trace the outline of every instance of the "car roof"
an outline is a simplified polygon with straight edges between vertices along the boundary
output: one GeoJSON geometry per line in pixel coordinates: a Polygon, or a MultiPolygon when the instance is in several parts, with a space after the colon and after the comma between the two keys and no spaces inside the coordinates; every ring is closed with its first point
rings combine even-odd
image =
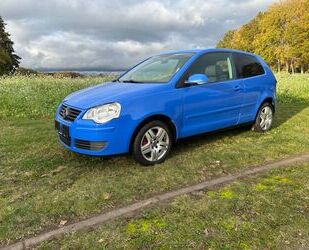
{"type": "Polygon", "coordinates": [[[252,53],[239,50],[223,48],[207,48],[203,49],[199,49],[183,50],[167,51],[160,54],[160,55],[164,54],[168,54],[185,53],[196,53],[201,54],[209,52],[228,52],[232,53],[233,52],[245,54],[253,56],[257,56],[256,55],[252,53]]]}

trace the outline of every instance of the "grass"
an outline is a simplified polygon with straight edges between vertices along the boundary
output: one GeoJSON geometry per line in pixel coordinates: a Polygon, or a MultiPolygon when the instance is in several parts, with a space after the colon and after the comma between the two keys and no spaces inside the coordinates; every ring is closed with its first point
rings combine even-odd
{"type": "Polygon", "coordinates": [[[67,249],[176,249],[307,249],[309,245],[309,187],[308,183],[309,165],[306,165],[273,171],[261,177],[241,181],[219,189],[206,192],[199,192],[192,195],[180,196],[167,206],[146,210],[141,216],[131,219],[120,219],[100,227],[94,231],[73,233],[60,240],[46,242],[38,248],[43,249],[67,249]]]}
{"type": "Polygon", "coordinates": [[[106,81],[116,77],[112,76],[98,77],[87,77],[71,79],[72,78],[55,78],[51,76],[38,76],[22,77],[24,76],[14,77],[0,78],[0,119],[7,120],[17,118],[35,119],[48,118],[52,118],[56,108],[64,97],[76,90],[80,89],[106,81]]]}
{"type": "Polygon", "coordinates": [[[159,166],[152,168],[143,168],[138,165],[128,156],[105,158],[94,158],[73,154],[59,146],[53,126],[53,115],[56,107],[63,97],[72,91],[103,81],[105,78],[56,79],[51,77],[39,78],[19,78],[15,77],[0,79],[0,166],[0,244],[6,244],[39,231],[58,227],[61,220],[72,222],[99,212],[178,187],[223,175],[243,170],[252,165],[298,153],[309,151],[309,75],[296,76],[278,75],[278,89],[279,103],[274,129],[265,134],[258,134],[244,128],[218,134],[202,136],[181,141],[175,146],[169,159],[159,166]]]}

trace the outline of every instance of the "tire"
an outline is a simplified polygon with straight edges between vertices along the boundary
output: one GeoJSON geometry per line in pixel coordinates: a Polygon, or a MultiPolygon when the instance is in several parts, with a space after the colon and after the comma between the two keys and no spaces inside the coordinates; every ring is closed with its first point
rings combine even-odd
{"type": "Polygon", "coordinates": [[[259,132],[263,133],[269,131],[271,128],[273,123],[274,113],[274,109],[272,105],[270,103],[266,102],[260,108],[256,117],[255,123],[254,124],[252,128],[253,131],[259,132]]]}
{"type": "Polygon", "coordinates": [[[173,141],[172,134],[170,128],[166,124],[159,120],[155,120],[148,123],[141,128],[136,135],[133,143],[132,148],[133,158],[139,163],[144,166],[149,166],[161,163],[166,159],[171,149],[173,141]]]}

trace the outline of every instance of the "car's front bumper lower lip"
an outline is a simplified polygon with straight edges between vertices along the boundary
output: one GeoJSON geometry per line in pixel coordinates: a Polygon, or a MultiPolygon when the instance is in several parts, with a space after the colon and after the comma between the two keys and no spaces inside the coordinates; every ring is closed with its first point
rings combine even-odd
{"type": "Polygon", "coordinates": [[[129,143],[128,138],[129,137],[125,129],[111,125],[98,125],[88,120],[77,119],[73,122],[67,121],[56,115],[55,122],[55,126],[59,139],[60,143],[66,148],[76,153],[99,156],[109,155],[120,154],[128,152],[128,147],[129,143]]]}
{"type": "Polygon", "coordinates": [[[95,151],[100,151],[104,149],[106,147],[107,143],[104,141],[93,141],[77,139],[75,138],[72,142],[72,138],[70,135],[69,126],[62,124],[56,120],[55,121],[55,128],[58,134],[60,141],[64,144],[69,147],[73,146],[71,145],[73,144],[75,148],[86,150],[95,151]]]}

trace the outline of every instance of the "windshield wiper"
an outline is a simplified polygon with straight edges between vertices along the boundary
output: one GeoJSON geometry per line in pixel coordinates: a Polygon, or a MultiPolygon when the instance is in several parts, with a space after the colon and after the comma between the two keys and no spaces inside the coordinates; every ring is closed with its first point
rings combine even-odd
{"type": "Polygon", "coordinates": [[[120,82],[127,83],[142,83],[142,82],[131,79],[129,80],[124,80],[120,82]]]}

